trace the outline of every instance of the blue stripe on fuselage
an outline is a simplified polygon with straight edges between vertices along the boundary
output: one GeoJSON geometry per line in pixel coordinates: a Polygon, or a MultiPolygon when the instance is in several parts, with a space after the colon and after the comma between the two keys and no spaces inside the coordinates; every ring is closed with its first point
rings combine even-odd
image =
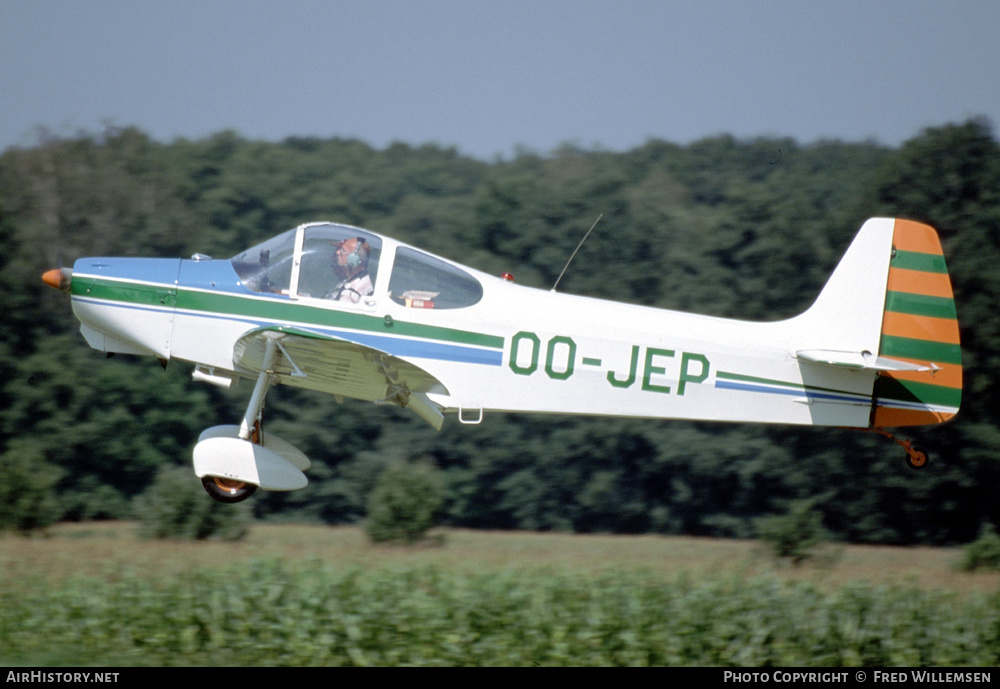
{"type": "Polygon", "coordinates": [[[853,395],[842,393],[822,392],[806,389],[793,389],[720,380],[716,379],[715,388],[740,391],[803,397],[813,400],[859,403],[869,403],[871,398],[861,394],[853,395]]]}

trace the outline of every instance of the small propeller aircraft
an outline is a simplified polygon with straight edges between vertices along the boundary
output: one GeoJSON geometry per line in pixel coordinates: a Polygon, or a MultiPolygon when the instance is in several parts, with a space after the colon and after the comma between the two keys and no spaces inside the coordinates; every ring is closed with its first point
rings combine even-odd
{"type": "Polygon", "coordinates": [[[86,343],[102,352],[152,356],[194,364],[193,378],[227,388],[243,377],[256,382],[241,424],[213,426],[202,433],[193,452],[194,470],[211,496],[223,502],[239,502],[260,488],[284,492],[306,487],[309,459],[292,444],[262,430],[262,407],[270,385],[281,384],[410,409],[438,430],[449,412],[462,423],[478,424],[486,411],[565,413],[670,419],[797,424],[870,429],[892,438],[905,449],[911,467],[924,466],[927,454],[892,436],[887,428],[940,423],[954,416],[960,408],[962,371],[958,324],[951,286],[937,232],[927,225],[892,217],[867,220],[812,306],[800,315],[780,322],[746,322],[631,305],[515,285],[509,273],[497,278],[357,227],[325,222],[301,225],[223,261],[196,253],[191,259],[80,258],[73,267],[47,271],[45,282],[68,293],[86,343]]]}

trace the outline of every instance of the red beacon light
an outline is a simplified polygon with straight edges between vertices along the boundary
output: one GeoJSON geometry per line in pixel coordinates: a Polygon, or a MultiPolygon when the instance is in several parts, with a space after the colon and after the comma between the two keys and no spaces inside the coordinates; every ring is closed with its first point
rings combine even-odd
{"type": "Polygon", "coordinates": [[[505,281],[513,283],[514,281],[514,277],[512,273],[507,272],[503,272],[500,277],[505,281]]]}

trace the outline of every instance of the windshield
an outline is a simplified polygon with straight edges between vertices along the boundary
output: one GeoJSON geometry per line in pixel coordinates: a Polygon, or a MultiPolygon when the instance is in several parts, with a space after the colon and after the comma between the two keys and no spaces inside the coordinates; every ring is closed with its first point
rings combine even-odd
{"type": "Polygon", "coordinates": [[[230,261],[245,287],[252,291],[287,295],[289,291],[296,230],[292,229],[236,255],[230,261]]]}

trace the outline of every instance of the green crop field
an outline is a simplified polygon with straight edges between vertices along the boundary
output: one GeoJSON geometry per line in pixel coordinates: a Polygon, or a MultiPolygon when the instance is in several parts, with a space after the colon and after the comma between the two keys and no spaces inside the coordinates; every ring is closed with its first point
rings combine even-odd
{"type": "Polygon", "coordinates": [[[798,569],[775,561],[755,542],[684,538],[445,531],[435,544],[402,548],[370,545],[359,528],[256,525],[247,540],[238,543],[142,541],[131,523],[59,525],[45,538],[0,538],[0,663],[11,665],[487,665],[994,666],[1000,663],[1000,573],[961,573],[953,567],[961,552],[949,549],[831,546],[798,569]]]}

